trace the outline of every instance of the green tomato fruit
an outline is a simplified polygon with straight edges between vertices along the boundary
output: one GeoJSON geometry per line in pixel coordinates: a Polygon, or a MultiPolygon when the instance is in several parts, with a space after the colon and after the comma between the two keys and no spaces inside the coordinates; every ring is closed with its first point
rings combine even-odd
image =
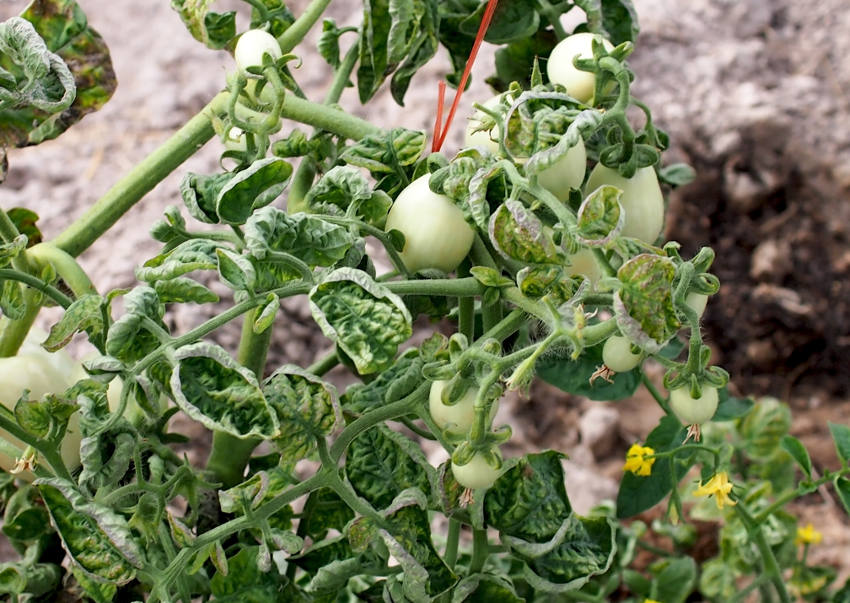
{"type": "Polygon", "coordinates": [[[575,253],[568,256],[567,261],[567,272],[569,276],[585,276],[593,286],[602,278],[603,274],[602,268],[600,267],[592,250],[584,248],[575,253]]]}
{"type": "Polygon", "coordinates": [[[636,238],[650,244],[654,243],[662,231],[664,219],[664,200],[654,168],[650,167],[639,168],[633,177],[628,179],[621,176],[616,170],[597,164],[591,172],[584,190],[585,197],[604,184],[614,186],[624,191],[620,200],[625,216],[625,222],[621,235],[636,238]]]}
{"type": "MultiPolygon", "coordinates": [[[[429,395],[429,409],[432,418],[441,429],[450,429],[464,433],[468,432],[475,418],[474,403],[477,396],[477,389],[469,388],[462,398],[453,405],[446,405],[441,398],[448,381],[433,381],[429,395]]],[[[498,400],[492,404],[489,418],[491,422],[497,411],[499,404],[498,400]]]]}
{"type": "Polygon", "coordinates": [[[689,387],[680,387],[670,392],[670,406],[677,418],[685,425],[702,424],[711,420],[717,409],[719,400],[718,389],[705,385],[702,388],[702,397],[694,399],[691,395],[689,387]]]}
{"type": "Polygon", "coordinates": [[[482,454],[477,453],[464,465],[458,465],[452,460],[451,467],[455,479],[458,483],[466,488],[473,489],[489,488],[493,485],[500,475],[500,471],[489,465],[482,454]]]}
{"type": "Polygon", "coordinates": [[[602,356],[603,361],[606,367],[615,372],[627,372],[635,368],[641,362],[642,354],[632,352],[632,344],[627,338],[617,335],[613,335],[608,338],[603,345],[602,356]]]}
{"type": "Polygon", "coordinates": [[[585,146],[583,140],[579,138],[578,143],[569,149],[566,154],[552,165],[538,174],[538,183],[550,192],[561,201],[566,201],[569,197],[571,190],[580,188],[585,175],[587,159],[585,146]]]}
{"type": "Polygon", "coordinates": [[[429,187],[429,175],[426,174],[413,182],[400,193],[390,209],[386,222],[385,231],[398,230],[405,236],[405,247],[399,254],[410,272],[426,269],[436,269],[446,272],[453,272],[470,251],[474,237],[474,231],[465,220],[462,212],[447,196],[435,193],[429,187]]]}
{"type": "Polygon", "coordinates": [[[685,303],[701,318],[707,306],[708,296],[700,293],[692,292],[686,296],[685,303]]]}
{"type": "MultiPolygon", "coordinates": [[[[76,382],[76,368],[78,364],[64,349],[52,353],[45,350],[39,343],[47,338],[47,334],[34,326],[30,331],[16,356],[0,359],[0,402],[12,412],[24,390],[29,390],[28,399],[38,400],[48,393],[60,394],[76,382]]],[[[74,413],[70,418],[61,447],[61,456],[67,467],[72,470],[80,466],[80,440],[79,413],[74,413]]],[[[16,465],[16,460],[0,451],[0,467],[8,472],[16,465]]],[[[27,445],[4,430],[0,429],[0,437],[23,450],[27,445]]],[[[29,471],[17,476],[31,482],[35,477],[29,471]]]]}
{"type": "Polygon", "coordinates": [[[610,52],[614,47],[611,42],[599,35],[585,32],[572,35],[559,42],[552,51],[549,57],[547,65],[547,73],[550,81],[564,86],[570,96],[583,103],[587,103],[592,100],[594,94],[595,80],[595,74],[577,69],[572,62],[577,55],[581,58],[592,58],[592,40],[596,37],[601,40],[605,49],[610,52]]]}
{"type": "Polygon", "coordinates": [[[243,75],[248,78],[256,78],[260,76],[249,73],[248,69],[254,67],[261,67],[263,63],[263,55],[268,54],[274,61],[282,57],[282,52],[279,44],[274,36],[265,31],[256,29],[247,31],[239,37],[234,51],[234,55],[237,66],[243,75]]]}

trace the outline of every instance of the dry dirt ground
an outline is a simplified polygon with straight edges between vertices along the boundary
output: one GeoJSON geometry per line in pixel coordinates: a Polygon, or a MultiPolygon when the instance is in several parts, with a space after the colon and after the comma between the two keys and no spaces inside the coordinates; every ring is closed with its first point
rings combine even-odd
{"type": "MultiPolygon", "coordinates": [[[[827,420],[847,422],[850,417],[850,245],[850,7],[845,0],[634,0],[643,28],[630,64],[637,75],[635,91],[653,110],[657,124],[670,132],[672,141],[667,161],[686,161],[698,168],[697,182],[671,195],[667,237],[682,242],[685,256],[708,244],[718,252],[714,269],[723,286],[706,313],[705,330],[717,361],[728,369],[740,394],[774,394],[792,402],[796,418],[794,430],[811,447],[816,466],[827,467],[836,461],[824,427],[827,420]]],[[[93,25],[109,43],[120,86],[104,110],[88,117],[57,140],[33,148],[11,150],[9,178],[0,188],[0,206],[29,206],[41,215],[41,231],[53,236],[212,97],[234,64],[226,53],[208,51],[189,36],[166,0],[79,0],[93,25]]],[[[614,494],[626,444],[645,435],[656,418],[650,401],[641,396],[618,405],[590,403],[539,385],[528,399],[503,405],[500,418],[513,424],[515,451],[551,447],[570,452],[569,491],[579,510],[614,494]]],[[[215,140],[159,186],[80,259],[101,291],[133,285],[134,264],[158,250],[146,231],[168,204],[180,204],[176,188],[184,171],[215,171],[221,146],[215,140]]],[[[367,117],[383,125],[431,130],[438,81],[448,70],[445,57],[417,75],[406,108],[398,107],[384,94],[367,117]]],[[[326,347],[303,306],[288,304],[289,326],[278,328],[271,358],[307,364],[326,347]]],[[[816,497],[799,509],[828,535],[818,554],[846,567],[847,525],[830,498],[816,497]]],[[[320,97],[330,78],[311,46],[296,77],[309,96],[320,97]]],[[[482,81],[492,66],[492,51],[484,48],[467,99],[480,101],[491,96],[482,81]]],[[[171,315],[174,329],[187,329],[208,317],[207,309],[185,308],[171,315]]],[[[356,24],[358,2],[336,0],[329,11],[341,24],[356,24]]],[[[17,13],[27,4],[20,0],[0,0],[0,20],[17,13]]],[[[223,345],[236,346],[238,324],[218,336],[223,345]]],[[[362,116],[350,90],[340,102],[362,116]]],[[[456,126],[445,151],[460,144],[460,127],[456,126]]],[[[220,0],[214,9],[244,6],[235,0],[220,0]]],[[[203,442],[189,451],[198,461],[205,455],[203,442]]],[[[299,0],[290,3],[296,15],[307,2],[299,0]]]]}

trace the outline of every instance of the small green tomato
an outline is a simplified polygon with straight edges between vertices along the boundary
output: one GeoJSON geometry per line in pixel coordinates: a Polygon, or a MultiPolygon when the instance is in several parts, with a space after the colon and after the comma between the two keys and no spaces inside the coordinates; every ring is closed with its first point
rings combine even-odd
{"type": "Polygon", "coordinates": [[[263,55],[268,54],[274,61],[282,57],[282,52],[279,44],[274,36],[263,30],[254,29],[246,32],[239,37],[234,52],[234,56],[237,66],[243,75],[248,78],[256,78],[261,76],[250,73],[247,69],[255,67],[263,67],[263,55]]]}
{"type": "Polygon", "coordinates": [[[447,273],[455,270],[471,249],[474,237],[474,231],[465,220],[462,212],[447,196],[435,193],[429,187],[429,175],[426,174],[414,181],[398,195],[388,214],[385,227],[386,231],[398,230],[405,236],[405,247],[399,254],[410,272],[426,269],[437,269],[447,273]]]}
{"type": "Polygon", "coordinates": [[[457,465],[453,460],[451,466],[454,477],[458,483],[466,488],[473,489],[489,488],[493,485],[500,475],[500,471],[489,465],[482,454],[477,453],[464,465],[457,465]]]}
{"type": "Polygon", "coordinates": [[[632,178],[624,178],[616,170],[597,164],[591,172],[584,190],[585,197],[602,185],[615,186],[623,191],[620,201],[625,215],[625,223],[621,235],[636,238],[650,244],[654,243],[662,231],[664,219],[664,200],[654,168],[650,167],[639,168],[632,178]]]}
{"type": "Polygon", "coordinates": [[[602,357],[605,366],[616,373],[627,372],[635,368],[641,362],[642,354],[632,352],[632,344],[627,338],[617,335],[613,335],[607,339],[603,346],[602,357]]]}
{"type": "MultiPolygon", "coordinates": [[[[448,428],[460,432],[468,432],[475,418],[474,403],[477,397],[478,389],[470,388],[459,401],[452,405],[446,405],[442,400],[442,393],[449,382],[445,380],[433,381],[429,395],[429,409],[432,418],[439,427],[444,430],[448,428]]],[[[498,400],[492,404],[489,418],[491,422],[498,409],[498,400]]]]}
{"type": "Polygon", "coordinates": [[[567,272],[569,276],[585,276],[593,286],[602,278],[603,272],[596,259],[595,255],[591,249],[584,248],[573,254],[569,255],[567,259],[567,272]]]}
{"type": "Polygon", "coordinates": [[[595,74],[577,69],[572,62],[577,55],[581,58],[592,58],[592,41],[595,37],[601,41],[605,49],[610,52],[614,47],[611,42],[599,35],[585,32],[572,35],[559,42],[552,51],[549,57],[547,65],[547,73],[550,81],[564,86],[570,96],[583,103],[587,103],[592,100],[594,94],[595,80],[595,74]]]}
{"type": "Polygon", "coordinates": [[[719,401],[719,396],[716,388],[705,385],[702,388],[702,397],[693,399],[689,387],[680,387],[670,392],[670,406],[677,418],[685,425],[700,425],[711,420],[717,409],[719,401]]]}

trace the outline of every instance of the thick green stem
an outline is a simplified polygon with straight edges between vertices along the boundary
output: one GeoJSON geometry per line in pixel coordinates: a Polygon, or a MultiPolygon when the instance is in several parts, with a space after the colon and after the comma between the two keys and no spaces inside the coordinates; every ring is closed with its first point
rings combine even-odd
{"type": "Polygon", "coordinates": [[[290,25],[278,39],[283,55],[291,52],[303,39],[312,27],[322,15],[332,0],[313,0],[305,9],[303,13],[290,25]]]}
{"type": "Polygon", "coordinates": [[[322,376],[339,364],[340,360],[335,350],[334,350],[316,361],[305,369],[309,373],[313,374],[317,376],[322,376]]]}
{"type": "Polygon", "coordinates": [[[89,294],[98,294],[96,289],[88,276],[72,255],[51,243],[40,243],[28,250],[28,254],[32,260],[38,263],[49,263],[71,290],[77,298],[89,294]]]}
{"type": "Polygon", "coordinates": [[[791,603],[791,598],[786,588],[782,573],[775,556],[761,528],[761,524],[757,523],[747,509],[743,501],[738,500],[734,508],[741,518],[750,536],[755,543],[761,555],[764,568],[764,572],[770,579],[779,598],[782,603],[791,603]]]}
{"type": "Polygon", "coordinates": [[[54,239],[52,243],[72,256],[77,256],[85,250],[115,223],[125,213],[178,166],[191,156],[214,135],[212,120],[226,105],[230,93],[221,92],[163,144],[149,155],[111,188],[82,216],[76,220],[54,239]]]}
{"type": "Polygon", "coordinates": [[[0,281],[5,280],[15,280],[25,284],[49,297],[58,305],[64,308],[70,306],[73,300],[55,287],[30,274],[11,269],[0,269],[0,281]]]}
{"type": "Polygon", "coordinates": [[[469,569],[469,575],[479,573],[483,568],[489,554],[489,546],[486,529],[473,529],[473,551],[469,569]]]}
{"type": "Polygon", "coordinates": [[[10,320],[5,317],[0,318],[0,358],[9,357],[16,355],[32,326],[41,308],[39,293],[32,289],[24,289],[23,298],[25,307],[24,314],[20,319],[10,320]]]}
{"type": "Polygon", "coordinates": [[[445,279],[411,280],[387,282],[383,285],[392,292],[401,295],[435,295],[465,297],[472,297],[483,294],[484,286],[473,277],[458,279],[445,279]]]}
{"type": "MultiPolygon", "coordinates": [[[[315,160],[309,156],[304,156],[293,178],[287,200],[287,211],[291,214],[308,210],[303,201],[311,186],[317,170],[315,160]]],[[[349,80],[351,72],[359,56],[359,44],[354,43],[335,72],[334,79],[324,101],[328,105],[337,103],[349,80]]],[[[315,135],[318,130],[313,130],[315,135]]]]}
{"type": "Polygon", "coordinates": [[[457,519],[451,518],[450,517],[449,522],[446,549],[445,548],[444,560],[448,567],[453,569],[456,563],[458,553],[461,524],[457,519]]]}
{"type": "Polygon", "coordinates": [[[359,140],[367,136],[381,134],[383,130],[367,121],[351,115],[345,112],[317,103],[298,98],[293,95],[287,95],[284,101],[281,115],[286,118],[324,130],[328,131],[348,139],[359,140]]]}

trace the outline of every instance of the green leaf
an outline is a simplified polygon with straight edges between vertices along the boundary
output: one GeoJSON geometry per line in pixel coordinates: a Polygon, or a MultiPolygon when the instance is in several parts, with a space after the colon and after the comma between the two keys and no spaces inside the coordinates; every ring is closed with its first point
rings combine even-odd
{"type": "Polygon", "coordinates": [[[345,468],[346,474],[357,493],[379,509],[387,508],[401,492],[409,488],[416,488],[426,494],[431,491],[431,484],[436,478],[435,473],[419,447],[408,438],[383,426],[379,426],[364,432],[354,439],[350,445],[345,468]]]}
{"type": "Polygon", "coordinates": [[[270,601],[296,600],[286,596],[287,579],[276,570],[264,572],[258,566],[257,557],[261,547],[255,546],[246,546],[235,555],[228,559],[228,571],[225,575],[219,571],[215,573],[210,581],[210,589],[215,600],[224,603],[266,603],[270,601]]]}
{"type": "Polygon", "coordinates": [[[617,276],[623,287],[614,293],[614,311],[620,331],[640,348],[652,353],[659,352],[673,336],[681,325],[676,315],[672,301],[672,285],[675,274],[675,267],[670,259],[650,254],[641,254],[627,261],[618,271],[617,276]]]}
{"type": "MultiPolygon", "coordinates": [[[[514,0],[498,4],[484,38],[489,43],[499,45],[527,38],[537,32],[540,22],[540,18],[537,12],[537,3],[533,0],[514,0]]],[[[476,37],[487,3],[482,1],[476,10],[460,23],[460,30],[469,36],[476,37]]]]}
{"type": "Polygon", "coordinates": [[[314,450],[317,438],[322,438],[331,434],[341,417],[335,400],[336,392],[334,387],[315,376],[294,365],[284,365],[278,369],[263,383],[262,390],[267,401],[276,413],[282,435],[274,441],[281,454],[281,466],[293,468],[296,462],[306,457],[314,450]]]}
{"type": "MultiPolygon", "coordinates": [[[[622,519],[634,516],[652,507],[663,499],[679,481],[694,462],[694,456],[683,457],[678,458],[675,467],[675,475],[671,475],[674,469],[669,457],[658,458],[653,465],[650,476],[639,476],[629,472],[624,472],[617,498],[617,517],[622,519]]],[[[681,445],[684,440],[686,431],[674,416],[664,416],[657,427],[648,435],[644,445],[650,447],[657,453],[665,452],[681,445]]]]}
{"type": "Polygon", "coordinates": [[[490,238],[497,250],[507,258],[534,264],[560,264],[558,251],[552,239],[552,235],[543,225],[542,221],[519,201],[509,200],[496,209],[489,223],[489,230],[490,238]]]}
{"type": "Polygon", "coordinates": [[[30,597],[38,598],[49,594],[57,589],[62,578],[63,570],[60,566],[52,563],[31,563],[25,560],[20,562],[8,562],[0,564],[0,593],[5,593],[13,595],[21,595],[25,598],[30,597]]]}
{"type": "Polygon", "coordinates": [[[625,217],[620,200],[623,191],[613,186],[603,185],[591,193],[582,203],[578,211],[577,221],[579,242],[591,246],[605,246],[615,239],[620,233],[625,223],[625,217]]]}
{"type": "Polygon", "coordinates": [[[695,587],[697,576],[697,569],[694,559],[690,557],[679,557],[658,562],[651,566],[651,570],[655,577],[652,583],[649,598],[667,603],[684,603],[695,587]]]}
{"type": "Polygon", "coordinates": [[[240,484],[226,490],[220,491],[218,495],[221,508],[225,513],[245,512],[243,501],[248,502],[250,509],[255,509],[283,492],[293,484],[293,476],[290,472],[280,467],[274,467],[270,469],[258,472],[240,484]]]}
{"type": "Polygon", "coordinates": [[[564,476],[561,461],[565,455],[555,451],[546,451],[541,453],[528,454],[520,458],[516,464],[502,475],[488,491],[484,503],[484,516],[487,524],[498,529],[502,534],[532,542],[542,542],[550,539],[557,533],[565,518],[571,514],[572,510],[564,485],[564,476]]]}
{"type": "Polygon", "coordinates": [[[168,280],[158,280],[153,283],[153,287],[160,299],[164,303],[194,303],[198,304],[211,303],[215,303],[219,301],[219,296],[205,286],[192,279],[185,277],[176,277],[168,280]]]}
{"type": "Polygon", "coordinates": [[[696,176],[695,170],[689,165],[682,163],[676,163],[661,168],[658,172],[658,176],[660,181],[674,187],[679,187],[688,184],[694,180],[696,176]]]}
{"type": "Polygon", "coordinates": [[[545,381],[566,392],[600,401],[611,401],[624,399],[632,396],[641,383],[641,369],[637,368],[627,372],[613,374],[610,382],[603,378],[597,378],[591,383],[590,378],[603,363],[602,356],[602,344],[590,348],[586,348],[578,359],[574,361],[568,357],[545,356],[539,360],[535,367],[539,376],[545,381]]]}
{"type": "Polygon", "coordinates": [[[318,542],[326,538],[328,530],[332,529],[342,532],[347,524],[355,517],[354,513],[331,488],[321,488],[310,493],[304,505],[298,529],[303,525],[304,534],[311,537],[314,542],[318,542]]]}
{"type": "Polygon", "coordinates": [[[833,483],[837,493],[847,513],[850,513],[850,479],[837,475],[833,483]]]}
{"type": "Polygon", "coordinates": [[[192,36],[210,48],[217,49],[223,48],[235,35],[236,31],[235,24],[235,12],[231,11],[221,14],[208,11],[210,6],[216,0],[172,0],[171,5],[173,9],[177,11],[192,36]]]}
{"type": "Polygon", "coordinates": [[[240,438],[256,436],[267,439],[276,437],[280,431],[276,414],[264,396],[253,372],[233,360],[224,349],[207,342],[201,342],[177,349],[174,356],[178,363],[172,374],[170,385],[176,402],[184,412],[210,429],[223,431],[240,438]]]}
{"type": "Polygon", "coordinates": [[[256,282],[256,275],[254,267],[249,259],[241,255],[222,248],[217,248],[216,251],[220,280],[227,286],[235,291],[240,291],[253,292],[256,282]]]}
{"type": "Polygon", "coordinates": [[[25,399],[21,399],[15,404],[14,413],[19,425],[28,432],[40,438],[46,438],[51,430],[51,426],[55,425],[54,429],[59,429],[54,433],[63,433],[69,419],[76,409],[76,405],[51,394],[47,394],[42,401],[29,401],[25,399]]]}
{"type": "Polygon", "coordinates": [[[385,79],[401,66],[403,70],[394,79],[393,97],[401,104],[409,81],[415,71],[430,60],[437,51],[436,36],[438,21],[436,3],[432,0],[368,0],[364,2],[362,34],[360,41],[360,56],[357,74],[357,86],[361,103],[365,104],[377,91],[385,79]]]}
{"type": "Polygon", "coordinates": [[[452,591],[452,603],[485,603],[489,602],[510,603],[525,603],[525,599],[519,597],[510,580],[504,576],[488,574],[473,574],[462,579],[452,591]]]}
{"type": "Polygon", "coordinates": [[[260,334],[266,331],[273,323],[277,313],[280,308],[280,300],[277,294],[273,293],[268,293],[265,304],[257,315],[257,317],[254,321],[252,329],[255,334],[260,334]]]}
{"type": "Polygon", "coordinates": [[[272,207],[266,207],[254,213],[245,224],[245,245],[250,255],[261,263],[274,264],[274,252],[287,253],[303,261],[309,266],[331,266],[343,258],[354,242],[353,238],[346,228],[324,221],[320,217],[303,214],[290,215],[279,209],[272,207]]]}
{"type": "Polygon", "coordinates": [[[718,390],[719,401],[718,408],[711,420],[715,422],[732,420],[744,417],[754,407],[754,402],[752,398],[740,398],[729,396],[728,388],[724,387],[718,390]]]}
{"type": "MultiPolygon", "coordinates": [[[[27,236],[27,247],[31,247],[41,242],[44,237],[37,226],[37,222],[39,218],[38,214],[26,208],[14,207],[6,211],[9,218],[15,226],[18,232],[27,236]]],[[[0,177],[0,182],[2,182],[2,177],[0,177]]]]}
{"type": "Polygon", "coordinates": [[[836,449],[839,458],[845,466],[850,462],[850,427],[836,423],[828,422],[828,424],[836,449]]]}
{"type": "Polygon", "coordinates": [[[403,568],[402,587],[405,597],[414,602],[423,602],[430,601],[453,586],[458,579],[436,551],[431,540],[431,528],[424,496],[418,490],[405,490],[394,500],[385,515],[386,521],[390,526],[386,529],[380,529],[378,533],[392,556],[396,559],[403,568]]]}
{"type": "Polygon", "coordinates": [[[341,155],[340,159],[348,164],[368,169],[373,175],[388,174],[396,173],[402,167],[412,166],[424,152],[427,138],[423,132],[398,128],[394,128],[385,133],[369,135],[345,149],[341,155]]]}
{"type": "Polygon", "coordinates": [[[602,23],[608,38],[615,46],[627,41],[635,42],[639,31],[637,13],[631,0],[601,0],[602,23]]]}
{"type": "Polygon", "coordinates": [[[781,439],[789,432],[791,424],[791,416],[789,406],[773,398],[761,398],[750,413],[744,418],[739,428],[741,435],[744,439],[744,451],[753,459],[759,461],[767,461],[773,458],[779,449],[781,439]]]}
{"type": "Polygon", "coordinates": [[[327,18],[323,20],[322,33],[317,44],[318,52],[332,68],[335,69],[340,65],[340,58],[339,39],[343,32],[340,28],[338,28],[334,19],[327,18]]]}
{"type": "Polygon", "coordinates": [[[283,192],[287,185],[293,169],[291,165],[282,159],[272,157],[258,160],[229,180],[219,191],[216,201],[216,212],[222,222],[230,224],[244,224],[254,211],[271,203],[283,192]]]}
{"type": "Polygon", "coordinates": [[[346,410],[356,413],[363,413],[375,408],[397,401],[410,394],[423,383],[422,369],[425,363],[416,349],[409,349],[400,355],[391,366],[380,372],[373,380],[366,384],[355,384],[348,388],[342,399],[342,404],[346,410]]]}
{"type": "Polygon", "coordinates": [[[808,452],[803,444],[796,438],[789,435],[784,435],[780,442],[783,449],[790,454],[803,470],[808,477],[811,478],[812,466],[811,460],[808,452]]]}
{"type": "Polygon", "coordinates": [[[141,267],[137,268],[135,272],[138,279],[143,281],[152,282],[164,279],[171,279],[198,270],[216,270],[218,266],[216,251],[218,246],[215,242],[205,239],[190,239],[180,244],[175,248],[148,261],[141,267]]]}
{"type": "Polygon", "coordinates": [[[400,298],[373,280],[364,272],[348,268],[341,268],[327,275],[323,282],[313,288],[309,295],[312,315],[324,334],[338,344],[343,351],[351,358],[360,374],[370,374],[380,371],[391,363],[400,345],[412,335],[411,316],[400,298]]]}
{"type": "Polygon", "coordinates": [[[125,519],[110,509],[88,501],[70,482],[57,478],[39,480],[38,488],[65,549],[75,565],[89,578],[97,582],[108,582],[119,586],[130,582],[135,576],[135,568],[142,568],[141,555],[125,519]]]}
{"type": "Polygon", "coordinates": [[[87,331],[90,337],[95,336],[102,332],[104,325],[104,308],[105,300],[97,294],[87,294],[76,299],[65,311],[57,324],[51,327],[48,337],[42,344],[44,348],[50,352],[54,352],[67,345],[76,333],[87,331]]]}
{"type": "Polygon", "coordinates": [[[181,181],[179,188],[180,193],[190,215],[201,222],[210,223],[218,223],[219,219],[216,210],[216,200],[222,188],[234,177],[232,173],[218,173],[211,175],[206,175],[187,173],[181,181]]]}
{"type": "Polygon", "coordinates": [[[2,282],[2,289],[0,289],[0,312],[6,317],[12,320],[18,320],[24,317],[26,310],[26,303],[24,299],[22,287],[18,281],[6,280],[2,282]]]}
{"type": "Polygon", "coordinates": [[[4,517],[4,524],[2,528],[3,533],[11,540],[22,541],[33,541],[48,533],[50,529],[49,518],[45,509],[38,506],[33,506],[24,509],[10,517],[8,510],[4,517]]]}
{"type": "Polygon", "coordinates": [[[548,57],[559,41],[551,29],[539,29],[533,35],[514,41],[509,44],[498,49],[495,54],[495,75],[487,78],[486,82],[498,92],[507,90],[511,82],[517,81],[523,89],[527,90],[531,88],[531,67],[536,57],[548,57]]]}
{"type": "Polygon", "coordinates": [[[160,341],[156,333],[152,331],[154,323],[165,332],[167,330],[161,318],[164,314],[164,308],[153,288],[146,286],[137,286],[124,296],[125,315],[113,323],[109,329],[106,341],[106,350],[108,354],[126,362],[138,360],[159,346],[160,341]]]}
{"type": "Polygon", "coordinates": [[[533,588],[545,592],[560,593],[581,588],[594,576],[603,574],[609,570],[617,551],[616,542],[616,532],[613,526],[613,522],[606,517],[596,517],[584,518],[572,515],[559,546],[546,553],[528,561],[523,575],[533,588]]]}
{"type": "Polygon", "coordinates": [[[49,51],[54,53],[71,68],[76,90],[76,96],[72,105],[60,113],[49,115],[36,110],[22,110],[6,116],[0,109],[0,123],[8,124],[16,142],[8,142],[8,132],[0,128],[0,147],[5,137],[8,143],[20,146],[37,143],[56,137],[87,114],[97,110],[108,101],[117,86],[108,50],[101,36],[89,26],[84,13],[75,0],[40,0],[33,2],[21,16],[32,23],[36,31],[44,40],[49,51]]]}
{"type": "Polygon", "coordinates": [[[360,218],[373,225],[382,227],[392,202],[388,195],[382,191],[373,191],[367,179],[357,168],[350,166],[335,166],[320,178],[311,188],[305,198],[305,202],[312,212],[333,215],[347,215],[360,218]]]}
{"type": "Polygon", "coordinates": [[[19,234],[15,239],[8,243],[0,242],[0,268],[4,268],[10,265],[13,258],[17,257],[27,246],[28,240],[25,234],[19,234]]]}

